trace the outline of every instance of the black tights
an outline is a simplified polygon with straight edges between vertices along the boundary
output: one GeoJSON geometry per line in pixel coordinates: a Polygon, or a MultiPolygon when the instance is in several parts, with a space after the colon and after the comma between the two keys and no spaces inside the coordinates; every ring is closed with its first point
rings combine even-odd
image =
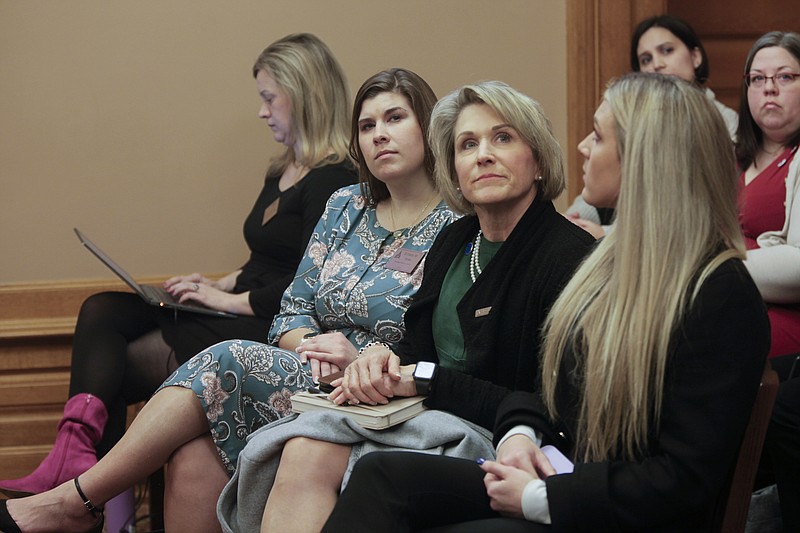
{"type": "Polygon", "coordinates": [[[177,366],[173,351],[162,337],[156,313],[163,311],[144,302],[137,295],[130,293],[105,292],[91,296],[82,305],[76,327],[73,345],[69,397],[82,393],[90,393],[101,399],[108,410],[109,418],[101,441],[97,447],[98,458],[104,456],[124,434],[127,410],[127,405],[148,399],[156,389],[177,366]]]}

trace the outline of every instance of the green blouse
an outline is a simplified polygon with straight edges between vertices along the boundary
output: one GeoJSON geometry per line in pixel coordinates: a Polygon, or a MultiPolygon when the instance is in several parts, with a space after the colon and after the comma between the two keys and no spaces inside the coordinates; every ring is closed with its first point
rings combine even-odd
{"type": "MultiPolygon", "coordinates": [[[[465,248],[464,252],[457,255],[454,259],[444,279],[438,301],[433,312],[432,323],[434,342],[439,360],[439,364],[443,367],[466,372],[467,356],[457,310],[457,306],[473,283],[469,271],[470,260],[474,239],[465,248]]],[[[502,246],[504,242],[489,242],[482,234],[478,260],[482,271],[487,265],[502,246]]]]}

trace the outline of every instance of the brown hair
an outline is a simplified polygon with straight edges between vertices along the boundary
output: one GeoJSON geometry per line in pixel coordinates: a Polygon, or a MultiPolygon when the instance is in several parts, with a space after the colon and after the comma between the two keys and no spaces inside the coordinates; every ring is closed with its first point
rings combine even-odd
{"type": "MultiPolygon", "coordinates": [[[[748,88],[743,79],[740,93],[739,122],[737,133],[736,153],[737,161],[741,170],[746,170],[755,161],[755,157],[763,142],[763,133],[761,129],[756,123],[750,111],[748,96],[748,88]]],[[[749,73],[755,56],[761,49],[772,47],[780,47],[786,50],[800,63],[800,33],[773,31],[762,35],[753,45],[748,53],[744,67],[743,74],[749,73]]],[[[787,144],[791,145],[800,144],[800,129],[794,134],[787,144]]]]}
{"type": "Polygon", "coordinates": [[[373,206],[390,196],[388,188],[369,171],[359,144],[359,134],[358,121],[364,101],[385,92],[393,92],[405,96],[408,100],[419,124],[425,141],[423,162],[426,173],[432,177],[434,169],[434,157],[427,141],[427,134],[432,110],[436,102],[436,95],[425,80],[410,70],[399,68],[391,68],[377,73],[366,80],[357,92],[353,106],[349,152],[352,158],[357,162],[362,193],[368,204],[373,206]]]}

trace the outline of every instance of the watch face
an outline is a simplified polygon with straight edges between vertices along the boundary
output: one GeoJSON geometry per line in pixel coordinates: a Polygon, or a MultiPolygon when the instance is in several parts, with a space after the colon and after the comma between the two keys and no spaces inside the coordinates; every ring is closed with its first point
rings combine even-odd
{"type": "Polygon", "coordinates": [[[414,373],[414,378],[427,379],[432,379],[433,375],[436,365],[433,363],[425,361],[417,363],[414,373]]]}

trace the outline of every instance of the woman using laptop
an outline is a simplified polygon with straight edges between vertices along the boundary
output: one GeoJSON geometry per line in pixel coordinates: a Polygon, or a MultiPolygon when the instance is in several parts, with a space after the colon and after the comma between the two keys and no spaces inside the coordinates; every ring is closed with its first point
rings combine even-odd
{"type": "Polygon", "coordinates": [[[0,489],[10,494],[41,493],[77,476],[98,461],[124,435],[127,405],[147,399],[175,368],[207,346],[229,338],[265,340],[273,316],[278,312],[282,293],[290,283],[307,242],[330,194],[341,187],[355,182],[355,173],[347,157],[349,97],[344,72],[326,45],[312,34],[292,34],[273,43],[262,52],[252,69],[262,104],[258,114],[272,130],[276,141],[286,146],[285,152],[270,164],[262,191],[244,224],[244,237],[250,249],[250,258],[241,268],[215,281],[196,274],[172,278],[164,284],[167,290],[182,301],[195,301],[210,308],[235,313],[237,318],[219,318],[152,307],[133,293],[110,292],[93,295],[83,303],[75,330],[69,395],[52,451],[32,474],[20,479],[0,481],[0,489]]]}

